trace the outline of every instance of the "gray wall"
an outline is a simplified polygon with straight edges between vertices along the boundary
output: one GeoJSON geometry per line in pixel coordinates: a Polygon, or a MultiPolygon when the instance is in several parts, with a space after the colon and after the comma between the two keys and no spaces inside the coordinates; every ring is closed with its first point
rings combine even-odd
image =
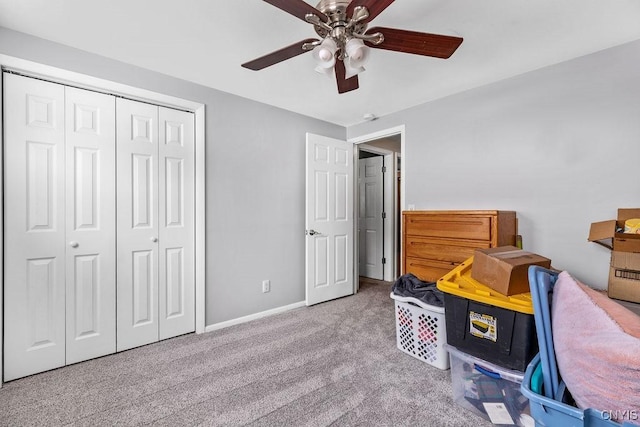
{"type": "Polygon", "coordinates": [[[206,275],[206,321],[208,325],[283,306],[304,300],[304,186],[305,132],[345,139],[345,128],[211,89],[16,32],[0,27],[0,53],[108,80],[206,104],[206,162],[207,166],[206,237],[207,260],[206,275]],[[262,279],[271,279],[271,293],[263,294],[261,288],[262,279]]]}
{"type": "Polygon", "coordinates": [[[616,218],[617,207],[640,207],[640,83],[640,41],[620,46],[416,107],[348,129],[348,139],[404,124],[406,128],[406,149],[402,156],[405,164],[406,206],[413,203],[417,209],[500,209],[517,211],[524,248],[551,258],[555,268],[565,269],[594,288],[606,288],[610,251],[587,241],[590,222],[616,218]]]}

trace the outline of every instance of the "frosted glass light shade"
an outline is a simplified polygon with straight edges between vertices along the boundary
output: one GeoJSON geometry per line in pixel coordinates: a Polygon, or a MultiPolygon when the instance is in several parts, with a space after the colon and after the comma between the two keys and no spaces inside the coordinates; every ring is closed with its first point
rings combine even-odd
{"type": "Polygon", "coordinates": [[[350,66],[354,68],[358,68],[363,67],[368,60],[369,56],[369,48],[365,46],[362,40],[353,38],[347,41],[345,48],[346,54],[349,59],[350,66]]]}
{"type": "Polygon", "coordinates": [[[348,79],[366,70],[364,67],[354,67],[349,63],[351,62],[348,58],[344,60],[345,68],[345,78],[348,79]]]}
{"type": "Polygon", "coordinates": [[[325,69],[333,67],[335,63],[335,55],[337,48],[335,41],[330,38],[325,38],[322,43],[314,48],[312,52],[312,55],[318,66],[325,69]]]}

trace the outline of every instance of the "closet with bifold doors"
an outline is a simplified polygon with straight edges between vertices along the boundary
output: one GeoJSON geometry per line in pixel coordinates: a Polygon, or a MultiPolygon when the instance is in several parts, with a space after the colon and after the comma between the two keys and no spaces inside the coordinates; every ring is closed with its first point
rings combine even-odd
{"type": "Polygon", "coordinates": [[[187,112],[14,74],[3,72],[4,166],[4,380],[9,380],[195,331],[194,290],[194,113],[187,112]]]}

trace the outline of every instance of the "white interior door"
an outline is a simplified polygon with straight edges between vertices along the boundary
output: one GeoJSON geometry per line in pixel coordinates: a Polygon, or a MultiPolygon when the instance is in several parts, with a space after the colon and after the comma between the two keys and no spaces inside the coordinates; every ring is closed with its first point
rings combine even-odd
{"type": "Polygon", "coordinates": [[[117,98],[117,189],[118,193],[117,224],[117,350],[120,351],[159,340],[158,319],[158,157],[158,107],[140,102],[117,98]]]}
{"type": "Polygon", "coordinates": [[[194,114],[186,112],[159,107],[159,184],[160,188],[159,195],[159,259],[159,338],[163,339],[195,331],[195,317],[194,272],[195,268],[194,243],[194,114]]]}
{"type": "Polygon", "coordinates": [[[353,238],[354,231],[353,216],[353,144],[343,141],[307,133],[306,142],[306,278],[306,304],[310,305],[353,294],[354,286],[353,253],[354,249],[353,238]]]}
{"type": "Polygon", "coordinates": [[[4,73],[4,95],[5,109],[5,203],[4,316],[4,380],[6,381],[65,365],[65,234],[64,193],[65,189],[64,104],[64,86],[4,73]]]}
{"type": "Polygon", "coordinates": [[[359,178],[359,268],[360,275],[365,277],[382,280],[384,266],[383,262],[384,236],[383,201],[383,156],[375,156],[359,160],[359,166],[358,170],[359,178]]]}
{"type": "Polygon", "coordinates": [[[115,97],[90,91],[65,87],[66,141],[66,243],[67,247],[66,272],[66,363],[69,364],[116,352],[116,253],[115,136],[115,97]]]}

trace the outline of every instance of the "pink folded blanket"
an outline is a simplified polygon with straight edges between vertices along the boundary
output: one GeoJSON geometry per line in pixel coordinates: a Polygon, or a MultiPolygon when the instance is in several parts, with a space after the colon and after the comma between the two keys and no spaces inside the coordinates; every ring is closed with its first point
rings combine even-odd
{"type": "Polygon", "coordinates": [[[620,422],[627,421],[640,425],[640,317],[600,292],[592,289],[577,281],[566,272],[561,272],[554,287],[552,306],[552,330],[558,368],[561,376],[579,408],[593,408],[605,411],[607,416],[620,422]]]}

